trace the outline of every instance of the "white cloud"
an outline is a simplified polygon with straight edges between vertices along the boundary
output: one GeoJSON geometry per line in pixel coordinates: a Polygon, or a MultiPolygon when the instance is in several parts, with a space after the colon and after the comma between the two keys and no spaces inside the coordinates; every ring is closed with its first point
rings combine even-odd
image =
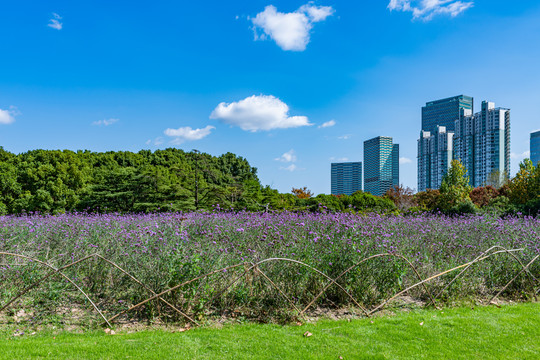
{"type": "Polygon", "coordinates": [[[294,164],[290,164],[289,166],[285,167],[280,167],[281,170],[286,170],[292,172],[293,172],[299,168],[294,164]]]}
{"type": "Polygon", "coordinates": [[[306,116],[289,116],[289,106],[274,96],[258,95],[260,96],[252,96],[237,102],[227,103],[223,102],[218,105],[210,115],[210,119],[218,119],[227,124],[235,126],[239,126],[242,130],[254,132],[259,131],[266,131],[274,129],[278,129],[293,128],[311,125],[306,116]]]}
{"type": "Polygon", "coordinates": [[[336,11],[330,6],[316,6],[311,3],[302,6],[296,11],[289,13],[284,13],[278,12],[275,6],[271,5],[266,6],[263,12],[259,13],[251,20],[254,26],[255,40],[264,40],[268,37],[272,38],[282,50],[299,51],[304,51],[307,45],[310,41],[310,32],[314,23],[323,21],[336,11]],[[260,36],[258,32],[259,28],[263,32],[260,36]]]}
{"type": "Polygon", "coordinates": [[[52,13],[53,17],[54,18],[49,19],[49,24],[48,22],[47,26],[57,30],[61,30],[64,24],[59,21],[60,19],[61,21],[62,17],[56,13],[52,13]]]}
{"type": "Polygon", "coordinates": [[[173,129],[169,128],[164,131],[164,135],[175,138],[171,142],[178,145],[186,141],[191,141],[200,140],[209,135],[215,127],[209,125],[204,128],[198,129],[193,129],[190,127],[182,127],[177,129],[173,129]]]}
{"type": "Polygon", "coordinates": [[[337,137],[339,138],[337,139],[343,140],[347,140],[351,138],[352,136],[352,134],[346,134],[342,136],[337,137]]]}
{"type": "Polygon", "coordinates": [[[421,19],[425,21],[430,21],[435,15],[448,15],[452,17],[455,17],[472,7],[475,4],[471,1],[441,0],[389,0],[388,9],[392,11],[394,10],[398,11],[409,12],[413,13],[413,19],[421,19]]]}
{"type": "Polygon", "coordinates": [[[0,109],[0,124],[4,124],[4,125],[13,123],[14,121],[15,123],[15,112],[12,107],[10,110],[4,110],[0,109]]]}
{"type": "Polygon", "coordinates": [[[512,152],[510,154],[511,159],[519,160],[520,161],[526,158],[529,158],[530,156],[530,151],[524,151],[524,152],[520,154],[512,152]]]}
{"type": "Polygon", "coordinates": [[[93,122],[92,125],[97,126],[109,126],[119,121],[119,119],[115,118],[111,118],[109,119],[105,119],[93,122]]]}
{"type": "Polygon", "coordinates": [[[291,150],[283,154],[279,157],[274,159],[274,160],[284,162],[296,162],[297,158],[294,149],[291,149],[291,150]]]}
{"type": "Polygon", "coordinates": [[[317,127],[320,128],[324,128],[331,127],[335,126],[336,122],[335,120],[331,120],[327,122],[326,122],[319,126],[317,127]]]}
{"type": "Polygon", "coordinates": [[[404,157],[400,157],[399,160],[399,164],[407,164],[412,163],[412,160],[408,158],[404,157]]]}

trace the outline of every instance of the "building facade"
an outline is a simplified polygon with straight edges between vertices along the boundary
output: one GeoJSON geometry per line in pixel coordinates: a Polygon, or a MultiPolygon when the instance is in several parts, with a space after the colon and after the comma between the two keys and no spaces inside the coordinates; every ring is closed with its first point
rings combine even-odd
{"type": "Polygon", "coordinates": [[[530,134],[530,158],[533,163],[536,167],[540,162],[540,130],[530,134]]]}
{"type": "Polygon", "coordinates": [[[377,196],[383,196],[391,187],[399,185],[399,144],[393,144],[393,139],[390,137],[384,137],[380,136],[364,142],[364,187],[365,191],[377,196]]]}
{"type": "Polygon", "coordinates": [[[494,103],[483,101],[481,111],[473,115],[463,111],[460,119],[456,121],[454,143],[454,159],[460,160],[467,170],[471,186],[475,187],[487,185],[499,186],[503,184],[510,172],[510,109],[496,108],[494,103]]]}
{"type": "Polygon", "coordinates": [[[462,95],[452,97],[428,102],[422,109],[422,125],[420,137],[418,141],[418,191],[424,191],[427,189],[439,189],[443,177],[451,163],[451,159],[447,162],[449,154],[451,157],[453,150],[453,146],[452,137],[455,130],[456,121],[464,114],[472,115],[474,107],[473,97],[462,95]]]}
{"type": "Polygon", "coordinates": [[[351,195],[357,191],[362,190],[362,162],[349,162],[345,163],[331,163],[331,195],[351,195]]]}
{"type": "Polygon", "coordinates": [[[455,121],[459,119],[462,109],[468,110],[472,113],[474,112],[473,103],[473,98],[465,95],[461,95],[433,101],[426,103],[426,106],[422,107],[422,126],[421,130],[424,131],[434,132],[437,126],[441,126],[445,127],[447,131],[452,132],[454,131],[455,121]]]}
{"type": "Polygon", "coordinates": [[[444,126],[437,126],[434,132],[424,131],[422,129],[418,143],[418,191],[424,191],[427,189],[438,189],[446,172],[447,172],[453,158],[453,132],[448,132],[444,126]]]}

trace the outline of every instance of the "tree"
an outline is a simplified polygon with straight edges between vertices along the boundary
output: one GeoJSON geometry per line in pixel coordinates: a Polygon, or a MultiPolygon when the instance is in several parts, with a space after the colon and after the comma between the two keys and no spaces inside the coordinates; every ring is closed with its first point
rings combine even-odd
{"type": "Polygon", "coordinates": [[[509,197],[511,202],[519,205],[523,205],[532,200],[537,200],[540,196],[540,163],[535,167],[530,159],[525,159],[519,166],[520,168],[517,174],[509,183],[509,197]]]}
{"type": "Polygon", "coordinates": [[[423,210],[431,211],[436,209],[438,205],[440,194],[440,190],[426,189],[426,191],[416,193],[414,196],[414,200],[419,208],[423,210]]]}
{"type": "Polygon", "coordinates": [[[499,197],[499,191],[494,186],[489,185],[484,187],[479,187],[472,189],[469,195],[471,200],[477,207],[481,208],[486,206],[491,203],[493,199],[499,197]]]}
{"type": "Polygon", "coordinates": [[[486,187],[490,186],[494,188],[498,189],[505,185],[508,182],[509,178],[508,174],[506,171],[502,172],[498,170],[493,170],[488,176],[484,184],[486,187]]]}
{"type": "Polygon", "coordinates": [[[312,197],[314,195],[313,194],[308,188],[304,186],[303,188],[295,188],[293,187],[291,191],[293,195],[294,195],[299,199],[308,199],[312,197]]]}
{"type": "Polygon", "coordinates": [[[413,195],[413,190],[408,187],[405,188],[403,185],[399,186],[397,185],[392,188],[388,189],[385,196],[393,202],[400,211],[407,211],[412,207],[417,205],[413,195]]]}
{"type": "Polygon", "coordinates": [[[472,188],[469,184],[469,178],[467,175],[467,170],[459,160],[453,160],[450,168],[443,178],[440,189],[440,194],[438,205],[439,208],[444,211],[450,213],[456,213],[461,212],[460,208],[468,210],[474,209],[474,205],[471,201],[469,195],[472,189],[472,188]]]}

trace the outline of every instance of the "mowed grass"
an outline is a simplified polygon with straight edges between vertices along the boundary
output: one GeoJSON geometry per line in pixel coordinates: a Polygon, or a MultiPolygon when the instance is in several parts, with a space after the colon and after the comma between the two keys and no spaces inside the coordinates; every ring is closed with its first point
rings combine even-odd
{"type": "Polygon", "coordinates": [[[438,310],[421,310],[370,319],[326,321],[296,326],[260,325],[255,324],[226,326],[222,328],[200,328],[183,332],[149,331],[108,335],[102,330],[78,334],[66,332],[29,335],[14,337],[12,332],[1,331],[0,358],[7,359],[168,359],[339,359],[465,359],[540,359],[540,303],[530,304],[508,305],[501,308],[491,307],[462,308],[438,310]],[[309,337],[303,336],[306,331],[313,334],[309,337]]]}

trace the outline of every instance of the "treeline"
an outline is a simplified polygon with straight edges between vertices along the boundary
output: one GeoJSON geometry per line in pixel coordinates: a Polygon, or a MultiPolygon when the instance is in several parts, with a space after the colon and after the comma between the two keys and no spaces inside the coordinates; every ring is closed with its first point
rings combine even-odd
{"type": "Polygon", "coordinates": [[[0,147],[0,214],[15,214],[35,212],[54,214],[75,211],[100,212],[130,212],[183,211],[222,209],[257,211],[278,210],[301,210],[322,211],[326,208],[321,203],[329,204],[332,211],[390,211],[396,208],[392,201],[360,192],[352,196],[337,196],[321,195],[315,197],[305,188],[295,193],[282,194],[268,186],[263,187],[257,176],[257,169],[251,166],[246,159],[229,153],[216,157],[196,151],[188,152],[171,148],[165,150],[130,152],[109,152],[36,150],[16,155],[8,152],[0,147]]]}
{"type": "Polygon", "coordinates": [[[452,162],[451,167],[443,179],[440,189],[414,193],[412,189],[398,186],[387,191],[383,197],[376,197],[370,194],[359,191],[350,196],[342,195],[319,195],[314,198],[307,188],[292,190],[297,198],[296,207],[316,211],[336,211],[373,212],[408,215],[425,212],[452,215],[482,213],[488,213],[496,215],[513,215],[520,214],[537,216],[540,212],[540,164],[534,166],[528,158],[520,164],[520,169],[516,176],[497,187],[491,185],[473,188],[469,185],[469,181],[465,167],[457,160],[452,162]]]}
{"type": "Polygon", "coordinates": [[[256,211],[281,210],[323,212],[372,212],[402,214],[422,212],[439,212],[450,214],[484,212],[538,214],[540,210],[540,165],[535,167],[528,159],[524,161],[515,177],[499,188],[489,186],[473,189],[469,186],[465,168],[458,161],[454,161],[439,190],[429,190],[414,194],[411,189],[399,187],[389,190],[383,198],[359,191],[351,195],[314,195],[306,188],[293,188],[291,193],[284,194],[267,186],[262,186],[257,176],[257,169],[251,166],[246,159],[229,153],[216,157],[196,151],[188,152],[171,148],[165,150],[130,152],[51,151],[47,150],[36,150],[17,155],[7,152],[0,146],[0,215],[36,212],[52,214],[75,211],[102,212],[130,212],[183,211],[225,209],[256,211]]]}
{"type": "Polygon", "coordinates": [[[0,147],[0,214],[10,214],[28,212],[58,213],[74,211],[130,212],[170,211],[206,209],[218,204],[227,207],[257,209],[256,196],[262,191],[256,168],[250,166],[247,160],[230,153],[217,157],[194,151],[188,153],[178,149],[158,150],[154,152],[144,150],[137,153],[127,152],[54,151],[36,150],[17,155],[8,152],[0,147]]]}
{"type": "Polygon", "coordinates": [[[387,192],[385,197],[392,200],[400,212],[404,213],[427,212],[454,214],[479,213],[477,212],[492,213],[499,215],[512,214],[538,215],[540,211],[540,163],[536,167],[529,159],[525,159],[520,165],[520,169],[513,179],[507,181],[498,188],[490,185],[474,188],[470,187],[466,171],[463,165],[457,160],[453,161],[451,167],[443,179],[440,189],[436,190],[429,189],[415,194],[409,189],[398,187],[387,192]]]}

